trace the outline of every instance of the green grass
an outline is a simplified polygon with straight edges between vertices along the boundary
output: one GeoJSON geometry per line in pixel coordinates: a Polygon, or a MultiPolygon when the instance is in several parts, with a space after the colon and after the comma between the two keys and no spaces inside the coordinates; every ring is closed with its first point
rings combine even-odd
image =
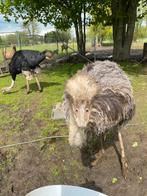
{"type": "MultiPolygon", "coordinates": [[[[76,72],[76,70],[82,67],[82,64],[75,65],[68,64],[64,65],[60,65],[52,70],[44,70],[40,76],[41,86],[42,84],[43,89],[42,93],[37,92],[37,89],[35,81],[30,81],[30,87],[32,91],[28,96],[26,93],[25,79],[22,75],[18,75],[17,78],[16,84],[14,88],[10,94],[0,94],[0,134],[4,131],[10,135],[16,134],[27,127],[23,127],[24,121],[28,121],[26,126],[30,128],[30,126],[35,129],[37,123],[41,123],[41,127],[39,124],[40,135],[48,135],[48,134],[58,130],[60,126],[64,122],[60,121],[54,121],[50,119],[51,115],[51,111],[53,106],[54,105],[62,100],[64,88],[65,81],[72,75],[76,72]],[[31,119],[26,119],[29,114],[31,119]],[[26,117],[25,115],[26,112],[26,117]]],[[[9,75],[5,75],[2,77],[0,77],[0,89],[6,86],[10,86],[11,79],[9,75]]]]}

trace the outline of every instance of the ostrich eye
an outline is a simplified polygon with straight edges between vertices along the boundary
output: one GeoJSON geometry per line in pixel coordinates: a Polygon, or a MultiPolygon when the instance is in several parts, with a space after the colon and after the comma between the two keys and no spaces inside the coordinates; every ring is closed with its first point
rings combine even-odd
{"type": "Polygon", "coordinates": [[[76,107],[75,111],[78,112],[78,109],[76,107]]]}
{"type": "Polygon", "coordinates": [[[89,112],[89,109],[86,109],[86,112],[89,112]]]}

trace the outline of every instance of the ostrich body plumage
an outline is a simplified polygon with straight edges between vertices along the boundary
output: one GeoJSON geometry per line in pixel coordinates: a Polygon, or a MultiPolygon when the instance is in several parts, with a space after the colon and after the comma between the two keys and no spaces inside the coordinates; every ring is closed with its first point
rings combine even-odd
{"type": "Polygon", "coordinates": [[[10,73],[12,76],[13,80],[15,80],[17,74],[19,74],[23,72],[24,71],[32,71],[36,69],[36,68],[40,66],[39,65],[45,58],[46,57],[44,53],[42,52],[30,50],[19,50],[21,51],[17,51],[14,55],[9,65],[9,69],[10,73]]]}
{"type": "Polygon", "coordinates": [[[87,135],[88,131],[94,132],[98,135],[114,129],[119,129],[125,125],[132,117],[134,113],[135,106],[131,84],[127,76],[116,63],[108,61],[96,61],[95,63],[87,65],[82,70],[77,72],[72,78],[67,81],[65,89],[65,104],[66,108],[67,120],[69,128],[69,141],[70,145],[75,146],[82,147],[86,145],[87,135]]]}

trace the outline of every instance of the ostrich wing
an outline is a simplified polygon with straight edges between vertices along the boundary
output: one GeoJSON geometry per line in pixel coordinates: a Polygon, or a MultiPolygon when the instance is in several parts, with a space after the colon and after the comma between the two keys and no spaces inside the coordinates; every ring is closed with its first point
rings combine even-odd
{"type": "Polygon", "coordinates": [[[26,50],[22,50],[21,53],[24,58],[27,62],[30,68],[33,69],[41,63],[45,58],[45,54],[38,51],[26,50]]]}
{"type": "Polygon", "coordinates": [[[124,96],[118,93],[119,92],[115,93],[110,90],[108,91],[107,91],[103,94],[95,96],[92,101],[92,107],[91,118],[91,122],[95,122],[97,127],[97,132],[99,133],[104,132],[107,130],[113,129],[114,128],[118,128],[121,126],[125,125],[132,117],[134,113],[135,107],[135,105],[132,99],[127,94],[124,96]]]}

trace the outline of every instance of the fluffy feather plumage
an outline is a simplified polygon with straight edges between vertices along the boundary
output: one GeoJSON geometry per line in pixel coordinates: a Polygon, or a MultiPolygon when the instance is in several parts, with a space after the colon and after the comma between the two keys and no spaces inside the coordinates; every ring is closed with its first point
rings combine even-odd
{"type": "Polygon", "coordinates": [[[65,101],[68,125],[69,127],[69,143],[72,145],[81,147],[86,144],[86,129],[93,131],[98,135],[107,131],[115,129],[118,129],[126,124],[132,117],[134,113],[135,107],[132,90],[131,84],[128,78],[124,72],[120,68],[116,63],[108,61],[97,61],[93,64],[89,64],[71,78],[67,82],[65,89],[65,101]]]}

